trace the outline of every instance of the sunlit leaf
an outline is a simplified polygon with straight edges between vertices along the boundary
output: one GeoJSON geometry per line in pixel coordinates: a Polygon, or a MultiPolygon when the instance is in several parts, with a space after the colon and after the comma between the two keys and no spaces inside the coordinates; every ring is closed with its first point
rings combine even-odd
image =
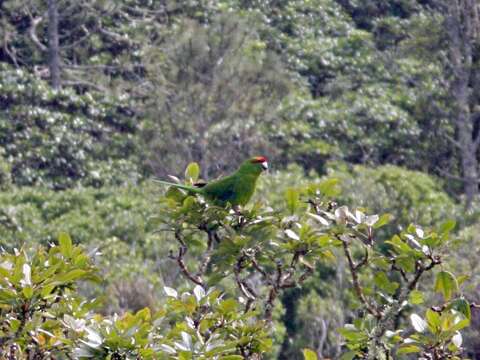
{"type": "Polygon", "coordinates": [[[426,321],[416,314],[412,314],[411,313],[410,318],[412,325],[417,332],[423,332],[426,330],[427,326],[427,325],[426,321]]]}
{"type": "Polygon", "coordinates": [[[318,359],[317,355],[313,350],[307,349],[303,349],[303,352],[304,360],[316,360],[318,359]]]}
{"type": "Polygon", "coordinates": [[[72,241],[72,240],[68,234],[64,232],[61,232],[58,237],[58,238],[61,254],[68,258],[72,257],[73,246],[72,241]]]}
{"type": "Polygon", "coordinates": [[[165,286],[164,285],[164,290],[167,295],[168,296],[176,298],[178,297],[178,294],[176,290],[172,288],[165,286]]]}
{"type": "Polygon", "coordinates": [[[447,220],[440,226],[439,231],[441,233],[448,233],[452,231],[456,226],[456,222],[453,220],[447,220]]]}
{"type": "Polygon", "coordinates": [[[424,302],[424,293],[418,290],[413,290],[409,295],[409,300],[411,303],[416,305],[421,304],[424,302]]]}
{"type": "Polygon", "coordinates": [[[454,275],[447,271],[440,271],[437,275],[435,283],[435,291],[442,293],[446,301],[450,300],[453,294],[458,291],[458,284],[456,279],[454,275]]]}
{"type": "Polygon", "coordinates": [[[373,226],[375,229],[379,228],[387,224],[391,221],[393,217],[392,215],[387,213],[388,214],[382,214],[378,220],[378,221],[375,222],[373,226]]]}
{"type": "Polygon", "coordinates": [[[198,163],[194,162],[191,162],[187,167],[185,171],[185,178],[188,182],[192,183],[199,179],[198,178],[200,173],[200,167],[198,163]]]}
{"type": "Polygon", "coordinates": [[[300,240],[300,238],[294,231],[290,229],[286,229],[285,232],[286,235],[291,239],[298,241],[300,240]]]}
{"type": "Polygon", "coordinates": [[[418,346],[411,344],[402,344],[397,351],[398,356],[399,355],[404,354],[417,353],[422,351],[422,349],[418,346]]]}
{"type": "Polygon", "coordinates": [[[457,331],[453,337],[452,338],[452,343],[458,348],[460,348],[463,342],[463,339],[461,333],[457,331]]]}

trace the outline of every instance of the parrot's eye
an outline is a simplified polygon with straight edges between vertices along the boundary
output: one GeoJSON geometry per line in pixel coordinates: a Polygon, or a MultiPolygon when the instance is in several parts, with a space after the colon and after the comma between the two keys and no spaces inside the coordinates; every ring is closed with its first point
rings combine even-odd
{"type": "Polygon", "coordinates": [[[265,161],[261,163],[261,165],[263,169],[264,170],[268,170],[268,163],[265,161]]]}

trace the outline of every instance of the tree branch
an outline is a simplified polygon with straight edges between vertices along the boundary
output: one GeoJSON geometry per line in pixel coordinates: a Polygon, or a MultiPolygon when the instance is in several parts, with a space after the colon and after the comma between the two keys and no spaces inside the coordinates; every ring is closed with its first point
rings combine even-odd
{"type": "Polygon", "coordinates": [[[416,264],[417,269],[416,270],[415,276],[412,280],[408,285],[407,287],[409,291],[411,291],[415,289],[418,282],[423,273],[430,270],[435,266],[439,264],[441,264],[441,260],[439,256],[433,257],[435,256],[430,256],[430,264],[425,267],[419,259],[416,264]]]}
{"type": "Polygon", "coordinates": [[[176,260],[177,263],[181,271],[185,277],[194,283],[201,286],[205,288],[205,285],[201,277],[191,274],[188,270],[184,261],[184,257],[187,252],[187,247],[181,236],[180,231],[175,231],[175,236],[176,240],[180,243],[180,245],[177,256],[173,255],[173,253],[170,253],[169,258],[176,260]]]}
{"type": "Polygon", "coordinates": [[[367,311],[378,319],[382,317],[382,313],[375,308],[372,304],[370,304],[364,294],[358,278],[357,269],[358,271],[358,265],[355,264],[353,260],[349,246],[347,241],[342,239],[338,235],[337,238],[342,242],[344,251],[346,257],[348,262],[354,288],[358,298],[364,305],[367,311]]]}
{"type": "Polygon", "coordinates": [[[43,18],[47,15],[47,11],[42,15],[34,18],[28,7],[24,7],[30,19],[31,23],[31,24],[28,31],[29,35],[29,36],[32,41],[42,52],[46,52],[48,51],[48,47],[43,44],[39,39],[37,35],[37,26],[45,19],[43,18]]]}

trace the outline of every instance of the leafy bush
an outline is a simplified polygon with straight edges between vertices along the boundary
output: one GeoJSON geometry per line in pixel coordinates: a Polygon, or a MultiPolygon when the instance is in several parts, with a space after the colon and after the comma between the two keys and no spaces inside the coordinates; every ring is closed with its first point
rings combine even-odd
{"type": "MultiPolygon", "coordinates": [[[[239,213],[208,205],[200,199],[169,190],[160,219],[164,231],[170,231],[178,243],[178,252],[172,254],[182,273],[190,281],[201,286],[233,283],[243,300],[247,311],[253,306],[262,305],[265,320],[272,320],[272,309],[278,296],[287,289],[298,287],[312,274],[315,264],[334,260],[336,254],[344,259],[351,282],[352,299],[348,303],[353,310],[350,314],[352,323],[341,330],[349,351],[344,354],[344,358],[374,359],[409,353],[421,353],[425,356],[460,357],[463,352],[459,330],[469,326],[471,318],[470,305],[463,296],[459,285],[462,281],[444,268],[437,272],[434,289],[445,298],[435,308],[435,315],[444,320],[440,329],[431,324],[430,335],[423,335],[427,327],[418,325],[417,320],[421,318],[412,311],[425,302],[424,288],[419,288],[420,281],[430,276],[441,264],[446,265],[443,258],[450,232],[455,226],[455,222],[447,221],[436,231],[424,231],[421,227],[410,225],[383,243],[376,238],[376,233],[392,219],[390,215],[367,215],[359,209],[350,210],[331,201],[332,196],[338,194],[336,182],[328,179],[285,190],[284,202],[273,208],[263,208],[258,202],[239,213]],[[190,249],[195,249],[198,256],[193,269],[184,262],[190,249]],[[419,334],[409,336],[403,329],[408,326],[404,319],[409,313],[412,325],[419,334]]],[[[419,320],[422,325],[429,321],[419,320]]]]}
{"type": "Polygon", "coordinates": [[[1,63],[0,68],[0,146],[5,150],[3,155],[11,167],[11,176],[14,183],[20,185],[41,185],[57,189],[69,188],[78,182],[88,185],[116,184],[136,180],[138,169],[132,160],[136,152],[133,136],[137,127],[132,118],[132,112],[126,104],[100,96],[88,93],[80,94],[71,89],[54,90],[45,82],[24,70],[15,70],[1,63]]]}
{"type": "Polygon", "coordinates": [[[103,311],[110,313],[128,310],[137,310],[155,303],[159,293],[158,287],[165,281],[175,277],[167,258],[168,250],[164,233],[155,233],[156,226],[151,217],[158,214],[160,203],[154,200],[158,195],[158,189],[147,183],[139,186],[93,188],[75,188],[59,192],[47,189],[11,187],[11,191],[0,193],[0,201],[2,205],[0,212],[0,244],[7,249],[17,248],[23,246],[27,248],[35,246],[39,243],[45,245],[54,242],[60,231],[71,233],[74,243],[83,245],[92,253],[99,252],[109,255],[95,259],[101,269],[102,275],[106,280],[101,287],[93,287],[82,285],[82,291],[88,293],[92,296],[106,293],[110,300],[105,303],[103,311]]]}
{"type": "Polygon", "coordinates": [[[381,166],[374,168],[362,166],[349,166],[343,163],[331,163],[328,172],[330,176],[338,179],[341,190],[339,201],[367,208],[373,212],[383,212],[392,214],[400,228],[394,230],[402,230],[412,222],[421,226],[431,226],[448,217],[456,216],[459,212],[459,207],[442,188],[441,182],[436,178],[424,173],[390,165],[381,166]]]}
{"type": "MultiPolygon", "coordinates": [[[[388,231],[382,232],[392,218],[388,215],[367,215],[362,208],[350,208],[338,205],[340,185],[336,179],[307,180],[299,173],[292,170],[289,175],[266,178],[263,185],[283,193],[281,198],[272,194],[263,199],[258,194],[254,202],[240,211],[210,205],[201,198],[170,190],[156,202],[152,201],[158,190],[145,183],[142,187],[115,189],[74,189],[59,193],[25,189],[2,195],[5,203],[10,203],[10,230],[6,219],[1,230],[13,249],[15,234],[24,236],[35,229],[35,221],[46,224],[49,234],[38,232],[38,239],[52,243],[51,234],[59,230],[77,231],[83,235],[73,240],[82,242],[96,252],[100,243],[103,254],[97,261],[107,281],[103,286],[81,284],[80,290],[89,298],[98,297],[97,306],[108,313],[135,309],[137,313],[120,316],[97,316],[87,309],[80,317],[67,312],[69,325],[67,351],[98,357],[114,356],[157,358],[162,356],[218,358],[229,356],[252,358],[283,353],[298,355],[302,346],[314,346],[317,353],[327,356],[335,356],[344,351],[346,357],[371,359],[385,355],[400,357],[404,353],[440,354],[444,356],[462,356],[463,350],[458,331],[470,324],[470,305],[461,288],[463,278],[454,276],[446,254],[449,249],[448,236],[455,224],[448,221],[435,232],[416,226],[406,226],[397,234],[392,233],[398,226],[390,226],[388,231]],[[291,329],[281,330],[282,310],[292,313],[286,300],[289,291],[302,291],[308,281],[310,296],[300,298],[295,323],[300,336],[293,338],[296,348],[279,346],[292,340],[291,329]],[[433,315],[424,311],[431,308],[445,324],[440,329],[428,323],[433,315]],[[325,340],[318,343],[310,331],[313,327],[324,334],[325,340]],[[351,323],[341,329],[345,344],[332,335],[344,323],[351,323]],[[147,283],[138,289],[128,286],[142,277],[147,283]],[[336,306],[336,311],[322,312],[323,303],[336,306]],[[112,305],[102,307],[102,291],[112,305]],[[350,287],[350,292],[335,293],[335,287],[342,289],[350,287]],[[161,288],[166,285],[167,299],[162,298],[161,288]],[[146,301],[127,302],[141,295],[146,301]],[[434,295],[434,290],[444,296],[443,301],[434,295]],[[228,306],[230,312],[222,314],[222,306],[228,306]],[[273,339],[270,332],[280,329],[273,339]],[[126,340],[135,334],[133,343],[126,340]],[[310,335],[300,338],[303,331],[310,335]],[[179,273],[183,279],[174,279],[179,273]]],[[[36,238],[26,236],[25,244],[32,244],[36,238]]],[[[63,247],[70,247],[64,236],[63,247]]],[[[193,175],[186,172],[187,182],[193,175]]]]}
{"type": "Polygon", "coordinates": [[[256,312],[238,313],[239,304],[234,299],[226,299],[220,291],[212,289],[207,292],[198,285],[192,293],[184,292],[180,297],[174,289],[164,288],[169,299],[164,307],[152,315],[147,307],[134,314],[126,313],[120,317],[106,318],[93,312],[95,301],[86,301],[76,294],[79,281],[98,281],[96,270],[82,249],[73,245],[69,236],[63,232],[59,238],[59,245],[51,247],[48,251],[41,247],[29,255],[24,249],[11,253],[3,251],[0,255],[0,271],[2,276],[0,280],[0,356],[21,359],[72,356],[79,358],[98,358],[153,359],[177,357],[181,358],[216,359],[240,359],[250,354],[267,351],[272,346],[263,322],[254,319],[256,312]]]}
{"type": "MultiPolygon", "coordinates": [[[[91,304],[85,304],[76,294],[76,283],[80,280],[96,280],[95,270],[86,254],[79,247],[74,247],[68,235],[62,233],[59,238],[59,246],[53,247],[48,250],[41,248],[30,253],[25,249],[16,250],[12,253],[2,251],[0,255],[0,339],[0,356],[7,358],[41,358],[54,357],[71,352],[71,341],[65,337],[63,330],[64,320],[74,315],[79,318],[85,316],[91,304]]],[[[85,320],[79,320],[80,324],[85,320]]]]}
{"type": "Polygon", "coordinates": [[[4,153],[3,149],[0,146],[0,190],[6,190],[10,187],[11,183],[11,170],[10,165],[6,160],[3,155],[4,153]]]}

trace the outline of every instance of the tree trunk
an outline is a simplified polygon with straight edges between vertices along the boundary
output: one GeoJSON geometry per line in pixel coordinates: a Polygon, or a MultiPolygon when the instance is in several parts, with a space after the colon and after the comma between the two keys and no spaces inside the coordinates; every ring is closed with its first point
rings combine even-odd
{"type": "Polygon", "coordinates": [[[474,46],[478,38],[477,34],[478,26],[478,16],[476,0],[447,0],[445,8],[446,10],[445,27],[448,38],[449,46],[448,50],[451,70],[450,94],[454,102],[453,113],[452,117],[457,130],[458,141],[457,146],[460,152],[464,186],[464,190],[466,198],[466,208],[468,209],[479,195],[478,178],[479,173],[477,153],[480,140],[478,134],[475,133],[473,117],[470,110],[472,97],[473,57],[474,46]]]}
{"type": "Polygon", "coordinates": [[[48,0],[48,51],[49,57],[48,62],[50,73],[50,77],[51,85],[54,89],[58,89],[60,86],[60,64],[59,45],[58,22],[58,17],[57,0],[48,0]]]}

